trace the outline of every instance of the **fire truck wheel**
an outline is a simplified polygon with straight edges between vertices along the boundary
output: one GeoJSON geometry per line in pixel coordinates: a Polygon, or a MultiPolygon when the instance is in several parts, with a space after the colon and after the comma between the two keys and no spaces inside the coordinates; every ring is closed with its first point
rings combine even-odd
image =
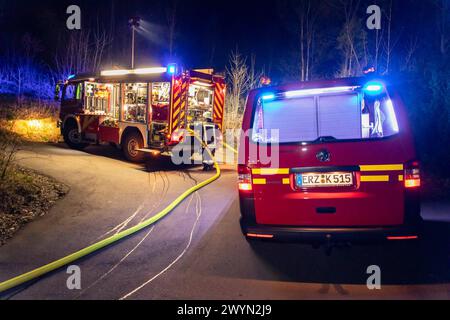
{"type": "Polygon", "coordinates": [[[132,162],[139,163],[139,162],[143,162],[144,158],[144,153],[136,150],[137,149],[143,148],[143,140],[140,134],[135,132],[131,132],[125,137],[123,145],[123,152],[126,159],[132,162]]]}
{"type": "Polygon", "coordinates": [[[69,123],[65,129],[64,127],[63,137],[65,142],[69,147],[73,149],[82,150],[88,146],[88,144],[82,142],[82,139],[81,135],[78,130],[77,126],[69,123]]]}

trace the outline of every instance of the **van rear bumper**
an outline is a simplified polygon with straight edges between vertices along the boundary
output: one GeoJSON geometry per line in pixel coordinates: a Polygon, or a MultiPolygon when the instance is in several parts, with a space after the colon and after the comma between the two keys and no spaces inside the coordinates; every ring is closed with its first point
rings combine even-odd
{"type": "Polygon", "coordinates": [[[367,227],[361,228],[318,228],[290,227],[270,226],[247,223],[245,219],[241,219],[241,224],[242,232],[249,238],[298,242],[309,242],[313,243],[322,242],[352,242],[356,243],[369,242],[380,242],[392,240],[416,240],[420,237],[421,229],[421,224],[419,223],[412,225],[406,225],[391,227],[375,227],[371,228],[367,227]]]}

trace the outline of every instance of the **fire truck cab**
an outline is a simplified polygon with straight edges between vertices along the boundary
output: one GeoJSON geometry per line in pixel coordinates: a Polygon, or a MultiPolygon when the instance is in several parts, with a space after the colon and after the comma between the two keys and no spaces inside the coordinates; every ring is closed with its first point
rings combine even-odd
{"type": "Polygon", "coordinates": [[[224,114],[225,84],[223,77],[214,74],[212,69],[178,71],[177,66],[173,64],[166,67],[143,68],[128,70],[106,70],[96,74],[82,74],[70,76],[62,85],[60,116],[59,123],[64,140],[71,148],[83,149],[90,144],[110,143],[119,146],[128,160],[134,162],[142,162],[146,153],[170,155],[172,148],[184,140],[185,129],[206,125],[213,126],[221,131],[223,126],[224,114]]]}

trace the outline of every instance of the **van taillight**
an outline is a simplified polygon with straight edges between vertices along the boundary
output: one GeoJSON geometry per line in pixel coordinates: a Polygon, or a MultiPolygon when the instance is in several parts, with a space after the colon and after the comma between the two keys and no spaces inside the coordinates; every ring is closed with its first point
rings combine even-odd
{"type": "Polygon", "coordinates": [[[240,191],[252,191],[252,185],[251,181],[252,177],[251,176],[251,172],[250,168],[249,168],[244,165],[238,165],[238,187],[240,191]]]}
{"type": "Polygon", "coordinates": [[[418,161],[412,161],[408,163],[407,163],[405,167],[404,178],[404,182],[405,188],[417,188],[421,186],[420,171],[420,165],[418,161]]]}

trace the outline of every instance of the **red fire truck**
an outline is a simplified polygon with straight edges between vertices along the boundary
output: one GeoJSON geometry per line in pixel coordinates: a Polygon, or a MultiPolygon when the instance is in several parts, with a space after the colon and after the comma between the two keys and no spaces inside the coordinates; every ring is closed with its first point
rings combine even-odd
{"type": "Polygon", "coordinates": [[[59,123],[64,140],[72,149],[83,149],[90,144],[110,143],[121,148],[128,161],[139,162],[143,160],[145,153],[162,154],[170,154],[172,149],[184,139],[185,129],[206,125],[222,130],[224,118],[225,84],[223,77],[215,74],[212,69],[178,71],[177,66],[173,64],[166,67],[143,68],[128,70],[106,70],[96,74],[82,74],[70,76],[62,85],[60,117],[59,123]]]}

